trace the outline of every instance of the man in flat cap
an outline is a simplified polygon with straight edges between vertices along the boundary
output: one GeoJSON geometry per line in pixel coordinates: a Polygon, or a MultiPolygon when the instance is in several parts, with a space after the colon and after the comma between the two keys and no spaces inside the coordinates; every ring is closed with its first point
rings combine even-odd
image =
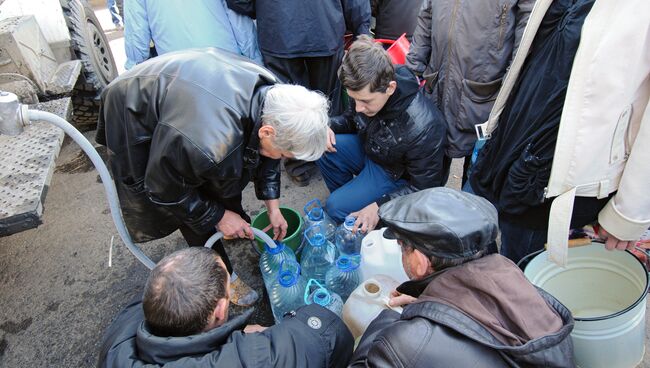
{"type": "Polygon", "coordinates": [[[573,327],[573,320],[570,312],[552,296],[533,286],[515,264],[501,255],[491,253],[498,233],[497,210],[486,200],[474,195],[445,188],[432,188],[394,199],[380,207],[379,215],[388,228],[384,233],[385,237],[397,240],[402,249],[402,260],[405,271],[411,279],[398,287],[391,300],[391,305],[405,305],[402,314],[386,309],[371,323],[361,339],[350,366],[397,367],[504,367],[523,366],[574,367],[572,342],[569,335],[573,327]]]}

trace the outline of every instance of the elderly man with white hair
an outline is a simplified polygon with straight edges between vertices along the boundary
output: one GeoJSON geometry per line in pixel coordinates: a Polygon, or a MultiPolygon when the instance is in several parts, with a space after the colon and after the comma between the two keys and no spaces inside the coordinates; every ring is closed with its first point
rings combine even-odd
{"type": "MultiPolygon", "coordinates": [[[[281,240],[286,235],[287,223],[279,211],[280,158],[295,158],[310,161],[318,160],[326,149],[328,132],[328,102],[324,96],[299,86],[278,84],[273,74],[249,60],[219,49],[205,48],[168,53],[136,66],[112,82],[103,93],[97,137],[98,143],[107,145],[109,165],[117,187],[123,214],[131,235],[137,243],[164,237],[179,229],[189,246],[202,246],[218,229],[227,237],[253,238],[250,221],[241,204],[242,192],[249,181],[254,181],[257,199],[265,201],[275,239],[281,240]]],[[[232,302],[239,305],[251,305],[258,296],[235,275],[222,244],[218,242],[213,248],[220,254],[231,276],[232,302]]]]}

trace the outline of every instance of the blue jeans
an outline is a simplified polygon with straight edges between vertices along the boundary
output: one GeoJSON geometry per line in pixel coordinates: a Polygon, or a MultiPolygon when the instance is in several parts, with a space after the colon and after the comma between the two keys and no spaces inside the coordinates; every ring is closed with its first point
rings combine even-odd
{"type": "Polygon", "coordinates": [[[362,143],[356,134],[337,134],[336,139],[336,146],[337,152],[324,154],[316,163],[319,168],[327,186],[331,193],[326,204],[326,211],[333,219],[339,223],[343,222],[344,218],[352,212],[357,211],[378,200],[382,195],[390,193],[406,183],[403,179],[394,180],[381,166],[368,158],[363,150],[362,143]]]}
{"type": "Polygon", "coordinates": [[[500,254],[517,263],[524,257],[534,252],[544,249],[544,245],[547,240],[547,230],[544,229],[540,230],[532,229],[517,225],[500,219],[499,226],[501,233],[501,243],[500,254]]]}
{"type": "Polygon", "coordinates": [[[119,15],[118,9],[116,5],[115,0],[107,0],[107,7],[111,15],[112,21],[116,26],[120,24],[121,20],[120,16],[124,16],[121,13],[118,17],[118,13],[119,15]]]}

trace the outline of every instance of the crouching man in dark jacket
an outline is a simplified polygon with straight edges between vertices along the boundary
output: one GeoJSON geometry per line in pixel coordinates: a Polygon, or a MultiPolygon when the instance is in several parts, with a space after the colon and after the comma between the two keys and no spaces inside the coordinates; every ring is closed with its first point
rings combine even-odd
{"type": "Polygon", "coordinates": [[[572,342],[569,335],[573,327],[573,320],[569,311],[555,298],[532,285],[514,263],[499,254],[486,255],[488,246],[495,241],[498,232],[497,211],[487,200],[474,195],[445,188],[434,188],[405,196],[391,201],[380,208],[379,215],[388,227],[383,236],[396,239],[402,248],[402,260],[405,271],[411,280],[399,286],[391,299],[391,305],[405,305],[402,315],[390,310],[384,311],[369,325],[354,355],[352,366],[393,367],[399,366],[422,367],[574,367],[572,342]]]}
{"type": "Polygon", "coordinates": [[[216,252],[210,249],[197,247],[180,250],[164,258],[152,271],[147,282],[142,302],[136,301],[125,308],[113,322],[105,334],[100,352],[99,366],[120,368],[149,366],[182,367],[345,367],[351,358],[353,342],[352,336],[340,318],[328,310],[315,304],[303,307],[277,325],[267,328],[256,325],[244,326],[252,310],[228,321],[229,293],[229,276],[224,264],[216,252]]]}
{"type": "Polygon", "coordinates": [[[446,139],[446,124],[438,108],[419,91],[418,81],[414,74],[405,67],[395,67],[383,47],[366,36],[361,36],[352,45],[339,70],[339,76],[351,99],[350,109],[341,116],[330,119],[330,135],[328,151],[317,163],[331,194],[327,200],[326,210],[333,219],[341,223],[346,216],[351,214],[357,218],[355,228],[361,227],[362,231],[369,231],[376,227],[378,206],[393,198],[419,190],[444,185],[447,175],[442,166],[446,139]]]}
{"type": "MultiPolygon", "coordinates": [[[[138,65],[112,82],[102,94],[102,107],[98,126],[97,141],[107,146],[109,165],[116,185],[125,222],[134,241],[141,242],[162,238],[179,229],[189,246],[202,246],[218,229],[227,237],[253,238],[250,219],[242,207],[242,191],[249,181],[254,181],[257,199],[265,201],[275,239],[281,240],[286,233],[287,223],[279,210],[280,184],[280,158],[287,157],[311,161],[318,159],[326,151],[328,130],[328,101],[323,95],[298,86],[278,84],[272,73],[249,60],[216,48],[204,48],[168,53],[138,65]]],[[[233,274],[233,304],[251,305],[258,296],[233,274]]],[[[233,269],[220,241],[214,247],[220,254],[229,272],[233,269]]]]}

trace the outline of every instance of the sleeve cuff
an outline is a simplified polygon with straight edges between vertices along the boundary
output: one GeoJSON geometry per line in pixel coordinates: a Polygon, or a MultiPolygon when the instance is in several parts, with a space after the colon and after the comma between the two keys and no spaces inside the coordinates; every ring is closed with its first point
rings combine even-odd
{"type": "Polygon", "coordinates": [[[601,226],[609,233],[621,240],[628,241],[633,241],[638,240],[641,236],[650,226],[650,220],[641,221],[632,219],[621,213],[616,207],[614,196],[599,213],[598,220],[601,226]]]}

